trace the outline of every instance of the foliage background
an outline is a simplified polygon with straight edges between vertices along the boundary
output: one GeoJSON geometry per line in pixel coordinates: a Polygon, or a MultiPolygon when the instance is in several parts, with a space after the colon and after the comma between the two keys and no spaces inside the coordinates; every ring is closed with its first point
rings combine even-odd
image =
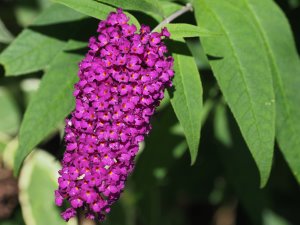
{"type": "MultiPolygon", "coordinates": [[[[299,189],[300,169],[299,117],[300,113],[298,88],[300,84],[300,67],[298,54],[300,46],[300,4],[298,0],[227,0],[193,0],[194,11],[185,14],[174,21],[179,24],[169,27],[175,39],[168,42],[176,63],[175,91],[169,90],[170,96],[163,101],[152,121],[153,130],[142,146],[136,161],[136,169],[127,182],[127,187],[120,200],[113,208],[105,224],[117,225],[200,224],[233,225],[300,225],[300,193],[299,189]],[[252,131],[253,122],[258,130],[252,131]],[[191,159],[196,162],[191,166],[191,159]],[[287,16],[287,21],[281,11],[287,16]],[[243,94],[246,90],[248,97],[243,94]],[[201,140],[199,145],[201,126],[201,140]]],[[[95,32],[98,19],[103,19],[115,7],[127,8],[133,22],[150,24],[153,29],[166,16],[181,8],[188,1],[90,0],[59,0],[54,4],[47,0],[1,0],[0,5],[0,103],[0,146],[1,158],[0,181],[0,224],[55,225],[66,224],[59,218],[59,209],[55,207],[53,191],[56,187],[57,169],[64,150],[63,137],[63,119],[74,107],[72,88],[77,79],[77,64],[84,56],[88,39],[95,32]],[[23,165],[17,181],[10,172],[14,169],[17,174],[24,157],[34,149],[23,165]]],[[[68,223],[72,224],[94,224],[90,221],[79,218],[68,223]]]]}

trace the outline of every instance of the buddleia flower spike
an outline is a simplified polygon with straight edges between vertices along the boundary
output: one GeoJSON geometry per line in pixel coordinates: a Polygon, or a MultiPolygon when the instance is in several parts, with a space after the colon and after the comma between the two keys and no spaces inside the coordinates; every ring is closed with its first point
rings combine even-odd
{"type": "Polygon", "coordinates": [[[151,128],[150,119],[164,95],[165,88],[172,85],[171,80],[174,74],[172,57],[166,57],[167,49],[162,40],[171,36],[165,27],[161,32],[151,32],[148,26],[142,25],[138,33],[135,25],[130,25],[128,17],[119,9],[115,12],[110,13],[106,20],[99,22],[97,37],[91,37],[89,43],[89,51],[79,65],[79,80],[75,85],[74,95],[76,99],[76,106],[69,119],[66,119],[65,136],[66,150],[62,162],[62,168],[59,172],[59,186],[55,193],[56,204],[61,207],[65,198],[70,207],[61,216],[67,221],[76,215],[77,208],[83,210],[87,218],[102,220],[109,211],[111,206],[119,197],[125,186],[125,181],[134,168],[134,160],[139,148],[139,144],[149,132],[151,128]]]}

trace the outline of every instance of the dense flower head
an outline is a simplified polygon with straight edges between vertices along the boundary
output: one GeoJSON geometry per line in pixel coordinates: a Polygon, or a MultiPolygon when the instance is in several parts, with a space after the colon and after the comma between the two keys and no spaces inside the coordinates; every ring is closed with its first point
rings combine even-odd
{"type": "Polygon", "coordinates": [[[79,65],[79,80],[75,85],[74,95],[76,99],[76,106],[69,119],[66,119],[65,137],[66,149],[62,162],[63,167],[59,172],[59,188],[55,192],[56,205],[61,206],[65,198],[71,206],[61,215],[66,221],[75,216],[77,209],[83,209],[87,218],[103,220],[105,216],[110,210],[111,205],[118,199],[124,187],[128,174],[134,169],[134,159],[138,151],[138,146],[151,129],[150,119],[164,95],[164,89],[172,85],[171,80],[174,74],[172,57],[166,57],[167,49],[162,40],[171,35],[164,27],[161,32],[151,32],[148,26],[142,25],[138,34],[136,26],[128,24],[129,19],[119,8],[116,12],[110,13],[107,19],[100,22],[97,30],[98,36],[90,38],[89,45],[89,50],[86,56],[79,65]]]}

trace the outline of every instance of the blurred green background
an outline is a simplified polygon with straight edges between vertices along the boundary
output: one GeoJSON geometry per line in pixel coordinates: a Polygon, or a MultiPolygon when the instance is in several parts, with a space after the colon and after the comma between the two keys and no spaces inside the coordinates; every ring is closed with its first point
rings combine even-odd
{"type": "MultiPolygon", "coordinates": [[[[163,103],[152,120],[153,130],[141,147],[136,162],[136,169],[127,182],[127,186],[120,200],[113,208],[104,224],[111,225],[210,225],[300,225],[300,189],[281,153],[276,149],[271,177],[266,187],[259,190],[259,176],[255,165],[232,116],[223,99],[212,75],[198,38],[190,38],[187,42],[201,72],[204,84],[204,108],[201,143],[196,165],[190,166],[190,158],[182,130],[167,98],[163,103]]],[[[63,135],[63,124],[48,136],[26,160],[18,180],[12,177],[13,154],[17,147],[17,133],[26,107],[38,88],[43,72],[39,72],[17,77],[3,77],[3,68],[0,68],[0,213],[0,225],[58,225],[66,223],[59,217],[60,210],[54,205],[54,196],[53,192],[56,188],[57,171],[59,167],[58,161],[64,152],[63,135]]],[[[39,13],[51,3],[47,0],[0,0],[0,52],[25,28],[29,26],[39,13]]],[[[276,0],[287,16],[291,25],[299,52],[300,44],[300,4],[298,0],[276,0]]],[[[69,224],[96,224],[81,218],[69,221],[69,224]]],[[[189,12],[180,19],[194,24],[193,15],[189,12]]],[[[94,31],[96,22],[94,19],[89,28],[94,31]]],[[[151,24],[153,20],[145,15],[144,20],[151,24]]],[[[133,13],[138,18],[141,13],[133,13]]]]}

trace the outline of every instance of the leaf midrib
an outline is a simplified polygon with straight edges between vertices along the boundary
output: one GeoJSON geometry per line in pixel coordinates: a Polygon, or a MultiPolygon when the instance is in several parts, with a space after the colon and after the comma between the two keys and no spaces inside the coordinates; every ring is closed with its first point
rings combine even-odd
{"type": "MultiPolygon", "coordinates": [[[[181,68],[182,68],[181,65],[180,60],[178,60],[179,56],[177,54],[177,60],[181,75],[180,77],[182,82],[184,97],[187,105],[188,111],[189,117],[188,115],[189,121],[190,122],[192,129],[193,127],[192,135],[191,135],[194,142],[195,138],[194,131],[196,130],[193,122],[192,121],[192,116],[190,108],[188,101],[187,94],[185,88],[185,83],[183,78],[183,74],[181,68]]],[[[186,131],[185,127],[183,125],[183,129],[186,131]]],[[[195,149],[193,149],[193,153],[195,154],[195,149]]],[[[192,160],[193,161],[194,161],[193,157],[194,157],[193,155],[192,160]]],[[[194,146],[193,146],[194,148],[196,147],[194,146]]]]}
{"type": "MultiPolygon", "coordinates": [[[[60,102],[60,100],[64,94],[64,91],[61,91],[64,89],[60,89],[62,90],[58,93],[60,93],[59,95],[55,95],[56,97],[56,98],[51,100],[52,104],[57,102],[59,100],[60,102]]],[[[23,137],[22,133],[24,132],[24,128],[20,130],[20,148],[22,145],[22,143],[25,143],[21,140],[23,140],[21,137],[23,137]]],[[[66,87],[72,86],[71,85],[73,82],[72,78],[71,80],[70,78],[66,84],[66,87]]],[[[44,117],[45,116],[41,116],[37,117],[41,119],[39,120],[35,120],[38,122],[35,124],[40,124],[40,122],[44,117]]],[[[32,103],[32,104],[36,102],[36,101],[35,99],[32,103]]],[[[24,146],[27,146],[25,145],[23,145],[23,147],[24,149],[24,146]]],[[[26,119],[25,116],[24,119],[26,119]]]]}
{"type": "Polygon", "coordinates": [[[223,25],[217,15],[209,8],[207,8],[212,14],[216,19],[220,25],[221,28],[225,34],[225,36],[227,39],[233,52],[233,55],[239,66],[238,67],[239,70],[246,90],[247,95],[250,101],[250,103],[251,113],[255,121],[254,123],[259,139],[260,145],[263,143],[260,131],[257,124],[257,119],[253,109],[253,101],[249,93],[248,87],[247,87],[245,79],[244,74],[241,63],[238,58],[235,51],[234,45],[229,37],[229,35],[224,28],[223,25]]]}
{"type": "Polygon", "coordinates": [[[261,34],[264,44],[266,47],[268,54],[269,55],[271,59],[270,62],[272,67],[274,68],[276,80],[278,81],[279,87],[280,92],[283,97],[284,101],[283,100],[284,107],[283,107],[287,114],[288,115],[287,120],[289,124],[289,128],[291,132],[292,130],[292,134],[296,134],[296,131],[294,126],[293,126],[291,113],[290,106],[286,100],[287,98],[286,93],[284,90],[282,80],[279,75],[280,73],[278,67],[275,62],[275,57],[267,40],[268,39],[264,31],[265,30],[262,30],[258,19],[256,14],[255,13],[247,0],[244,0],[245,4],[249,10],[252,16],[253,17],[259,32],[261,34]]]}

